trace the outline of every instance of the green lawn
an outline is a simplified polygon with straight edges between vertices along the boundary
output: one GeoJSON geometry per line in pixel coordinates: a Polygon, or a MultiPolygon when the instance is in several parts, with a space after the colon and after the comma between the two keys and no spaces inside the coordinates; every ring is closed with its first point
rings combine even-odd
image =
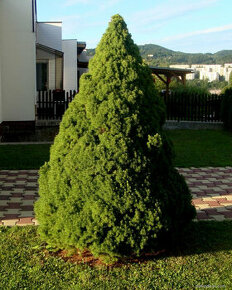
{"type": "Polygon", "coordinates": [[[49,144],[45,144],[41,145],[36,144],[34,145],[1,145],[0,148],[0,169],[37,169],[42,165],[43,165],[45,161],[48,161],[49,157],[49,150],[50,146],[49,144]]]}
{"type": "MultiPolygon", "coordinates": [[[[232,166],[232,134],[226,131],[202,130],[175,130],[166,132],[173,142],[176,155],[175,162],[175,166],[182,167],[188,167],[193,166],[197,167],[206,166],[232,166]]],[[[49,151],[50,145],[0,145],[0,169],[38,169],[43,163],[49,159],[49,151]]]]}
{"type": "Polygon", "coordinates": [[[1,247],[0,256],[0,289],[194,289],[198,286],[224,286],[225,289],[232,289],[232,221],[223,222],[204,222],[194,223],[183,241],[184,246],[177,251],[139,263],[125,264],[120,267],[108,268],[105,266],[91,267],[85,264],[78,264],[67,262],[60,258],[50,255],[38,236],[36,227],[26,227],[0,228],[0,243],[1,247]]]}
{"type": "MultiPolygon", "coordinates": [[[[232,290],[232,221],[216,222],[202,221],[204,222],[193,223],[178,249],[149,260],[145,262],[130,263],[124,264],[119,267],[110,268],[105,266],[97,267],[92,267],[86,264],[81,264],[66,262],[53,254],[49,253],[37,233],[37,227],[16,227],[10,228],[0,227],[0,289],[135,289],[194,289],[200,287],[210,288],[220,286],[232,290]]],[[[183,167],[194,166],[232,166],[232,134],[222,131],[182,131],[167,131],[174,144],[176,153],[175,165],[183,167]]],[[[49,157],[49,145],[0,145],[0,169],[18,169],[39,168],[49,157]]]]}
{"type": "Polygon", "coordinates": [[[167,131],[168,135],[173,142],[176,155],[175,162],[175,166],[180,167],[188,167],[192,166],[196,167],[211,166],[232,166],[232,134],[228,132],[219,130],[218,131],[210,130],[175,130],[171,131],[167,131]]]}

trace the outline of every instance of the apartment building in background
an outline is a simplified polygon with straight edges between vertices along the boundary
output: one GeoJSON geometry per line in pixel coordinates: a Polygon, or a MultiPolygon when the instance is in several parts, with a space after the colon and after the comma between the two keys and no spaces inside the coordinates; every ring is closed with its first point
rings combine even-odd
{"type": "Polygon", "coordinates": [[[171,68],[179,68],[188,69],[190,68],[194,70],[194,73],[190,74],[189,73],[186,77],[187,80],[192,80],[196,78],[198,78],[202,80],[206,79],[210,82],[215,81],[217,81],[223,78],[227,81],[229,80],[229,77],[232,71],[232,63],[227,63],[229,64],[220,65],[216,64],[212,65],[201,64],[185,65],[170,65],[171,68]]]}

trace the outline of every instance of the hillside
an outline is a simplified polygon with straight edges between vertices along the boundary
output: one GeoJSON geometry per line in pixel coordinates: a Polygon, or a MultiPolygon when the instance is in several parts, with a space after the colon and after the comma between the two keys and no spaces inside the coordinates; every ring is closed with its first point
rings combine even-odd
{"type": "MultiPolygon", "coordinates": [[[[146,44],[144,45],[139,45],[140,53],[143,58],[149,65],[154,66],[168,66],[172,64],[217,64],[232,63],[232,50],[224,50],[214,53],[215,54],[209,53],[185,53],[177,51],[170,50],[161,46],[156,45],[152,44],[146,44]]],[[[95,51],[94,49],[87,49],[88,55],[94,55],[95,51]]]]}

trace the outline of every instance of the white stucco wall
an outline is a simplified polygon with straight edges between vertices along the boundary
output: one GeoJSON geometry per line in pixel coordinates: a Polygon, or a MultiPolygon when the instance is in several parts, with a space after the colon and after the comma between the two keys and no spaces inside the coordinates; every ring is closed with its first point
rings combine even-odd
{"type": "Polygon", "coordinates": [[[37,25],[37,43],[41,44],[46,46],[57,50],[62,51],[62,22],[38,22],[37,25]]]}
{"type": "Polygon", "coordinates": [[[0,0],[0,52],[1,86],[1,97],[2,101],[1,105],[2,113],[0,118],[4,121],[30,121],[35,120],[35,94],[36,72],[35,39],[35,33],[32,32],[32,0],[0,0]]]}
{"type": "Polygon", "coordinates": [[[63,40],[62,43],[62,50],[64,53],[64,75],[63,86],[64,90],[77,90],[77,41],[78,40],[75,39],[71,40],[63,40]]]}

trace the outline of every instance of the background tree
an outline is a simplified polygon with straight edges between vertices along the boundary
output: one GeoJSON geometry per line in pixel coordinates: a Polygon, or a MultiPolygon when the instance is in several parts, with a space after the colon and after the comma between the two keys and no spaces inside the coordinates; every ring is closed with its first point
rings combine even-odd
{"type": "MultiPolygon", "coordinates": [[[[176,51],[171,50],[154,44],[146,44],[144,45],[138,45],[142,57],[149,65],[154,66],[167,67],[174,64],[190,64],[188,65],[197,64],[219,64],[223,65],[226,63],[232,63],[232,50],[222,50],[215,53],[187,53],[176,51]]],[[[87,53],[92,56],[96,51],[93,49],[87,49],[87,53]]]]}
{"type": "Polygon", "coordinates": [[[191,203],[191,195],[184,180],[173,167],[172,160],[172,149],[162,130],[162,126],[165,120],[165,113],[164,104],[157,94],[153,82],[150,70],[143,62],[138,49],[134,43],[121,16],[114,15],[96,50],[96,54],[89,63],[89,72],[81,77],[80,91],[65,113],[60,126],[60,130],[51,149],[50,160],[40,169],[39,188],[40,197],[35,206],[36,216],[40,224],[39,229],[41,236],[48,244],[62,249],[77,248],[81,250],[88,249],[96,256],[109,257],[110,261],[133,253],[140,254],[142,250],[157,247],[164,236],[179,232],[194,216],[195,210],[191,203]]]}
{"type": "Polygon", "coordinates": [[[229,76],[228,84],[222,89],[221,94],[230,95],[232,87],[232,71],[229,76]],[[228,93],[226,92],[228,89],[229,92],[228,93]]]}

